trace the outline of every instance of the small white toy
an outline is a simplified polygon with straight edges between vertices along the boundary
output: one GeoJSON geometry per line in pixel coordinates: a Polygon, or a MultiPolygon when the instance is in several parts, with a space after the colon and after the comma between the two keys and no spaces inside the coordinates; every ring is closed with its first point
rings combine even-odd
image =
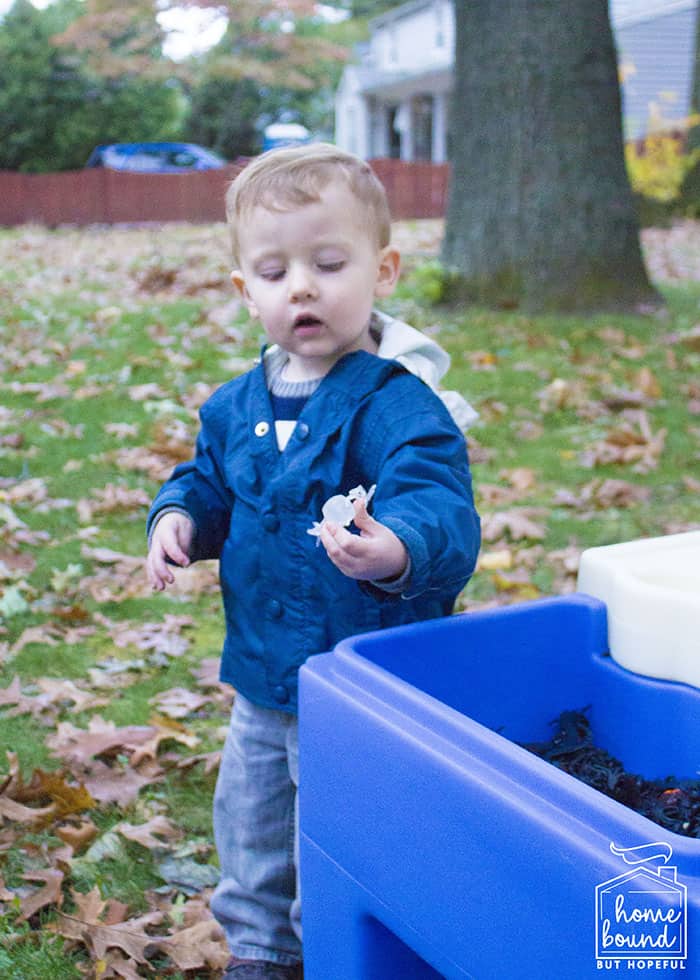
{"type": "Polygon", "coordinates": [[[349,491],[347,495],[338,494],[331,497],[325,502],[322,508],[322,522],[314,522],[312,527],[307,530],[307,534],[317,537],[317,546],[320,542],[320,535],[323,524],[327,522],[336,523],[343,527],[349,526],[353,521],[355,514],[353,503],[356,500],[364,500],[368,505],[377,487],[373,484],[367,492],[363,486],[359,485],[349,491]]]}

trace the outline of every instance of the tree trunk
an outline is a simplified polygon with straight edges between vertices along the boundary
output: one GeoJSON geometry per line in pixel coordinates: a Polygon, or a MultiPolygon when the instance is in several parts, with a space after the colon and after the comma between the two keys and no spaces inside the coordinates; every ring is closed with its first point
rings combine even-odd
{"type": "Polygon", "coordinates": [[[700,148],[700,123],[694,120],[700,113],[700,9],[696,14],[695,49],[694,58],[691,97],[691,116],[693,119],[688,136],[688,151],[692,151],[700,148]]]}
{"type": "Polygon", "coordinates": [[[605,0],[455,0],[456,34],[455,84],[450,128],[452,176],[442,260],[454,273],[458,296],[477,302],[534,311],[638,309],[641,304],[659,305],[659,297],[649,283],[641,256],[638,223],[624,163],[617,61],[605,0]]]}

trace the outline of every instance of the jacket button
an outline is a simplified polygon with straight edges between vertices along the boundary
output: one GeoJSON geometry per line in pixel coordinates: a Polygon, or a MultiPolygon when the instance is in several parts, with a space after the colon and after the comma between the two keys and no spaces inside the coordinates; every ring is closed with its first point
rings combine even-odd
{"type": "Polygon", "coordinates": [[[259,421],[255,426],[254,430],[256,437],[264,437],[269,431],[270,427],[267,421],[259,421]]]}
{"type": "Polygon", "coordinates": [[[269,532],[273,532],[277,531],[280,525],[278,517],[273,512],[265,512],[262,517],[262,524],[264,529],[269,532]]]}
{"type": "Polygon", "coordinates": [[[301,440],[306,440],[310,434],[310,430],[308,424],[301,422],[297,424],[296,429],[297,437],[301,440]]]}
{"type": "Polygon", "coordinates": [[[275,599],[271,599],[267,605],[267,610],[270,617],[274,619],[278,619],[282,616],[283,608],[280,602],[275,599]]]}
{"type": "Polygon", "coordinates": [[[281,684],[275,686],[272,690],[272,694],[275,700],[280,704],[286,704],[289,700],[289,692],[286,686],[281,684]]]}

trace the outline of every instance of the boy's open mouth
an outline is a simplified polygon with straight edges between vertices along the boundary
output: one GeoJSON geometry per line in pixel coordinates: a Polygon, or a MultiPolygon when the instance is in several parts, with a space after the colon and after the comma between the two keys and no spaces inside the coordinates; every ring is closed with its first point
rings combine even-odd
{"type": "Polygon", "coordinates": [[[301,314],[294,319],[293,326],[295,330],[313,329],[323,326],[323,321],[316,317],[310,314],[301,314]]]}

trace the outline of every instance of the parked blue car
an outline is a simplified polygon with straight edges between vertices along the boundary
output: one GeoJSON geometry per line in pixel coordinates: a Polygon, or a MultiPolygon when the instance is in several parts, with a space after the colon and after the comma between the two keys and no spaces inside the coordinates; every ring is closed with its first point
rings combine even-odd
{"type": "Polygon", "coordinates": [[[105,144],[97,146],[92,152],[86,163],[86,167],[105,167],[116,170],[141,173],[175,173],[219,169],[226,166],[227,162],[215,153],[197,144],[180,142],[138,142],[105,144]]]}

